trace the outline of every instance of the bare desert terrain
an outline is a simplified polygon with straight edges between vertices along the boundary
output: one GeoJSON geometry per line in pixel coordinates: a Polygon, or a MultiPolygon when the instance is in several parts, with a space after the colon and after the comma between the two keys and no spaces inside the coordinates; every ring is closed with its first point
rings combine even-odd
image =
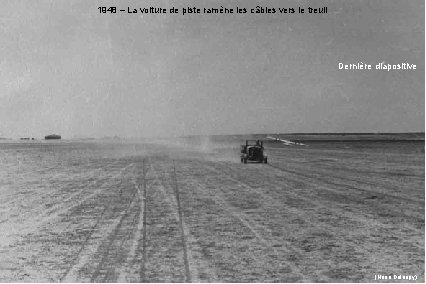
{"type": "Polygon", "coordinates": [[[232,137],[218,141],[207,139],[195,142],[167,140],[137,142],[107,141],[66,141],[0,142],[0,282],[342,282],[374,282],[375,275],[417,275],[417,282],[425,282],[425,178],[424,141],[311,142],[307,147],[286,147],[278,143],[266,143],[269,164],[240,164],[239,145],[245,137],[232,137]]]}

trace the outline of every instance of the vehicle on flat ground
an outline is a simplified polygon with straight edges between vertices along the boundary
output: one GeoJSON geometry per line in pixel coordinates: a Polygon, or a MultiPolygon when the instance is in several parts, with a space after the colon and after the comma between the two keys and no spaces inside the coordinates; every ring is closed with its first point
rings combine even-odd
{"type": "Polygon", "coordinates": [[[248,161],[255,162],[263,163],[267,163],[267,155],[263,146],[263,141],[259,140],[246,140],[246,141],[245,145],[241,145],[241,163],[247,163],[248,161]],[[255,141],[255,143],[251,144],[249,144],[253,141],[255,141]]]}

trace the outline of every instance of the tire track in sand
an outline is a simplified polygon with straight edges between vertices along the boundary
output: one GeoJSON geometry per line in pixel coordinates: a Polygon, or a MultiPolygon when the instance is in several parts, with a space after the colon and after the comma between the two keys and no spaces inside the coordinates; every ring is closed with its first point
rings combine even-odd
{"type": "MultiPolygon", "coordinates": [[[[81,190],[71,195],[53,208],[50,209],[47,213],[47,217],[44,217],[42,223],[43,224],[49,223],[60,215],[80,206],[90,199],[98,195],[106,189],[101,186],[99,186],[96,190],[88,194],[81,198],[79,195],[83,193],[84,189],[81,190]],[[75,200],[79,200],[77,204],[71,204],[67,206],[63,205],[75,200]]],[[[135,164],[131,163],[119,170],[121,171],[111,178],[107,179],[108,180],[115,179],[123,175],[128,169],[135,164]]],[[[103,186],[107,181],[104,180],[99,180],[95,182],[95,186],[102,183],[103,186]]]]}
{"type": "MultiPolygon", "coordinates": [[[[222,197],[216,194],[214,194],[196,179],[192,178],[191,181],[196,184],[198,189],[204,193],[204,196],[208,196],[218,205],[230,215],[235,219],[236,219],[252,233],[255,237],[266,249],[270,251],[279,259],[282,254],[274,247],[272,242],[264,237],[261,232],[269,231],[265,226],[259,224],[249,216],[235,208],[226,200],[222,197]]],[[[305,282],[312,282],[314,278],[309,277],[300,269],[296,265],[289,261],[284,262],[291,270],[295,274],[300,277],[300,281],[305,282]]],[[[299,249],[293,248],[289,242],[282,240],[286,244],[284,249],[287,255],[297,255],[304,254],[299,249]]],[[[281,262],[277,265],[282,266],[284,265],[281,262]]],[[[258,258],[253,254],[254,259],[258,258]]],[[[319,277],[314,279],[320,279],[319,277]]]]}
{"type": "Polygon", "coordinates": [[[140,269],[140,281],[142,282],[146,282],[146,274],[147,252],[147,211],[148,195],[146,183],[146,171],[145,164],[144,162],[143,173],[143,190],[144,188],[143,195],[143,216],[142,239],[143,237],[142,244],[142,263],[140,269]]]}
{"type": "MultiPolygon", "coordinates": [[[[196,283],[203,282],[199,275],[202,273],[209,276],[208,282],[219,282],[220,280],[216,272],[214,265],[206,260],[201,257],[201,255],[198,255],[196,251],[193,251],[187,247],[188,267],[191,278],[192,281],[196,283]],[[195,254],[197,254],[197,263],[195,260],[195,254]]],[[[179,221],[178,210],[176,200],[172,200],[169,193],[166,192],[166,183],[164,179],[159,177],[158,171],[155,168],[152,162],[150,160],[150,167],[153,174],[158,187],[167,203],[175,214],[172,214],[177,222],[179,221]]],[[[198,242],[192,234],[191,234],[189,229],[183,220],[182,225],[184,230],[186,238],[189,244],[196,247],[198,242]]],[[[169,185],[173,190],[173,183],[169,185]]]]}
{"type": "MultiPolygon", "coordinates": [[[[193,183],[197,185],[197,189],[201,190],[203,196],[208,197],[211,199],[231,217],[231,219],[238,220],[240,224],[247,228],[255,237],[262,246],[274,254],[277,259],[279,258],[280,252],[274,247],[270,241],[264,238],[261,232],[265,232],[265,227],[257,223],[249,216],[235,208],[230,204],[226,200],[219,196],[214,194],[196,179],[194,179],[191,171],[189,171],[186,177],[190,176],[193,183]]],[[[311,282],[312,280],[308,277],[295,265],[291,262],[285,262],[287,268],[283,266],[281,262],[277,263],[281,268],[285,270],[289,267],[293,273],[293,275],[297,275],[298,278],[305,282],[311,282]]],[[[288,244],[285,249],[289,255],[297,255],[298,251],[291,248],[290,244],[288,244]]],[[[257,261],[257,263],[261,263],[257,256],[251,252],[251,258],[257,261]]],[[[200,167],[205,167],[205,165],[200,165],[200,167]]],[[[170,186],[173,187],[173,184],[170,186]]]]}
{"type": "MultiPolygon", "coordinates": [[[[368,236],[364,233],[366,228],[374,235],[379,235],[384,234],[382,230],[395,231],[394,226],[377,221],[372,217],[365,216],[365,212],[358,213],[349,211],[344,207],[340,206],[336,208],[327,203],[323,203],[317,199],[308,198],[300,193],[292,191],[285,191],[285,194],[304,201],[311,204],[317,210],[324,210],[335,213],[330,216],[332,217],[339,216],[344,217],[348,220],[353,220],[355,224],[354,230],[349,233],[338,229],[333,223],[325,224],[324,221],[319,219],[316,221],[316,216],[311,216],[303,213],[303,210],[296,210],[295,213],[298,216],[304,216],[302,219],[313,227],[322,230],[326,229],[333,233],[332,236],[338,236],[338,239],[346,239],[346,242],[350,242],[368,236]]],[[[257,188],[252,186],[237,179],[231,174],[234,171],[228,165],[226,170],[221,164],[220,170],[218,170],[212,166],[212,170],[216,172],[221,176],[228,176],[229,179],[234,181],[238,184],[242,185],[245,189],[254,191],[262,197],[267,199],[271,205],[273,204],[280,205],[279,199],[283,196],[276,192],[266,194],[257,188]]],[[[371,261],[365,260],[363,261],[367,263],[374,263],[375,261],[366,250],[358,246],[353,246],[356,252],[361,255],[367,256],[371,261]]],[[[407,236],[401,232],[400,240],[406,240],[407,236]]],[[[412,243],[413,249],[418,249],[422,246],[412,243]]],[[[373,251],[377,254],[380,254],[382,250],[378,249],[373,251]]],[[[291,188],[290,184],[284,183],[287,187],[291,188]]]]}
{"type": "MultiPolygon", "coordinates": [[[[127,206],[114,229],[112,233],[108,235],[108,240],[105,251],[102,253],[102,257],[95,270],[91,277],[90,282],[111,282],[115,282],[115,270],[116,266],[122,263],[123,259],[123,245],[126,240],[125,236],[121,236],[121,240],[118,236],[122,229],[124,230],[126,235],[130,235],[132,230],[132,226],[122,226],[131,213],[132,206],[135,201],[135,196],[139,193],[136,187],[134,190],[127,206]],[[118,240],[118,246],[116,243],[118,240]]],[[[140,208],[139,205],[135,207],[140,208]]]]}
{"type": "Polygon", "coordinates": [[[186,282],[190,283],[191,281],[191,276],[189,268],[188,254],[187,243],[186,233],[183,224],[183,217],[179,193],[178,183],[176,173],[175,162],[173,159],[173,177],[175,196],[179,219],[179,224],[181,235],[181,241],[183,245],[184,260],[185,272],[185,278],[186,282]]]}
{"type": "MultiPolygon", "coordinates": [[[[103,212],[99,217],[89,233],[82,244],[75,256],[72,260],[70,265],[60,279],[60,282],[78,282],[79,278],[79,272],[89,263],[93,253],[102,244],[102,240],[92,240],[94,235],[96,231],[100,230],[99,225],[105,216],[106,210],[110,208],[108,206],[104,206],[103,212]]],[[[100,188],[90,195],[90,197],[85,198],[77,205],[72,206],[63,211],[66,212],[81,205],[90,198],[100,193],[103,189],[100,188]]],[[[120,173],[115,176],[116,177],[123,174],[127,169],[135,164],[131,163],[120,170],[120,173]]],[[[110,234],[104,232],[98,232],[104,238],[110,234]]],[[[116,221],[112,227],[117,227],[116,221]]]]}
{"type": "MultiPolygon", "coordinates": [[[[390,230],[395,229],[390,225],[388,225],[376,220],[374,215],[372,215],[364,210],[352,211],[346,206],[335,203],[332,206],[317,199],[309,198],[295,191],[286,191],[285,194],[294,198],[299,199],[309,204],[314,208],[333,212],[333,216],[343,216],[348,220],[352,220],[360,225],[363,230],[367,228],[371,231],[375,231],[379,228],[384,228],[390,230]]],[[[267,194],[263,191],[240,180],[231,175],[233,171],[232,167],[226,166],[229,170],[229,171],[223,169],[223,165],[221,165],[221,169],[219,170],[211,166],[211,169],[219,174],[225,176],[239,184],[248,190],[252,190],[258,194],[264,199],[266,199],[273,204],[281,205],[278,201],[283,196],[274,192],[267,194]]],[[[312,220],[312,216],[307,215],[297,208],[292,208],[291,210],[296,214],[304,217],[303,219],[313,227],[320,229],[325,227],[329,230],[334,232],[334,234],[342,235],[341,230],[336,230],[336,226],[325,224],[323,221],[320,227],[317,221],[312,220]]],[[[331,189],[322,185],[317,185],[318,188],[337,193],[342,195],[342,191],[331,189]]],[[[274,165],[268,165],[277,171],[285,172],[284,170],[274,165]]],[[[279,183],[289,188],[292,187],[290,183],[281,181],[279,183]]],[[[406,227],[410,230],[414,230],[414,227],[408,224],[404,223],[404,227],[406,227]]],[[[303,184],[307,184],[307,181],[302,179],[303,184]]]]}

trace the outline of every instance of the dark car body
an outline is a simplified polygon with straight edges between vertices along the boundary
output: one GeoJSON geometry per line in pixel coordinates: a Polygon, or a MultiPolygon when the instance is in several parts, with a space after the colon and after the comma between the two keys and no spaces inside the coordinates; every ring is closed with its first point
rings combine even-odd
{"type": "Polygon", "coordinates": [[[253,162],[263,163],[267,163],[267,155],[263,146],[263,141],[257,140],[246,140],[246,144],[245,145],[241,145],[241,163],[246,163],[250,161],[253,162]],[[250,143],[251,141],[255,141],[255,143],[251,144],[250,143]]]}

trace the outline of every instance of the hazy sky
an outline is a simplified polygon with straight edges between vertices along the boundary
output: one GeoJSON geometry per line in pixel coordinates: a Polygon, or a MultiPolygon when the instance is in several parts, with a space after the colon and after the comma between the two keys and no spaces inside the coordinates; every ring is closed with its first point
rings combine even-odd
{"type": "Polygon", "coordinates": [[[41,0],[13,1],[1,0],[0,16],[0,136],[7,137],[31,136],[40,137],[54,132],[66,137],[139,136],[158,136],[200,134],[311,132],[391,132],[424,131],[425,87],[424,77],[425,47],[424,0],[318,1],[114,1],[41,0]],[[242,7],[253,8],[257,5],[272,7],[328,7],[328,14],[246,14],[208,15],[204,14],[182,15],[182,6],[214,8],[222,5],[229,8],[242,7]],[[338,70],[338,63],[362,62],[374,65],[383,61],[390,64],[406,62],[417,65],[417,70],[406,71],[352,70],[338,70]],[[150,7],[180,7],[179,14],[100,14],[97,7],[111,5],[122,9],[150,7]]]}

